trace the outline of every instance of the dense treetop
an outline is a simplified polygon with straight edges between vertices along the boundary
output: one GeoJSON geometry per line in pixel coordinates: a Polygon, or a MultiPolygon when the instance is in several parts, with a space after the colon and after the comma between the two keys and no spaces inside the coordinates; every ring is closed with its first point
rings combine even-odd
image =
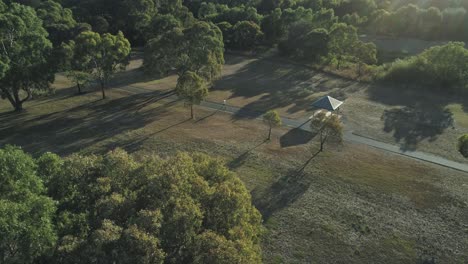
{"type": "Polygon", "coordinates": [[[199,154],[189,155],[181,153],[165,160],[153,155],[134,157],[121,150],[115,150],[103,156],[87,156],[73,155],[65,160],[49,152],[35,159],[18,148],[9,146],[0,151],[0,255],[3,263],[30,263],[34,262],[49,263],[257,263],[261,261],[259,244],[262,231],[260,213],[252,206],[250,195],[237,176],[225,168],[222,161],[199,154]]]}

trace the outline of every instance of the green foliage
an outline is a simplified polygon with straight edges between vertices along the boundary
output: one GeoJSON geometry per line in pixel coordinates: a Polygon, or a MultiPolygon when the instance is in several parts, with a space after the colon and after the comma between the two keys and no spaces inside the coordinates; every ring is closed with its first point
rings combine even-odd
{"type": "Polygon", "coordinates": [[[300,21],[290,26],[287,39],[286,39],[280,43],[279,48],[282,53],[286,55],[291,55],[296,56],[300,58],[304,58],[308,59],[317,60],[322,56],[326,55],[328,51],[329,34],[327,30],[322,28],[314,29],[311,30],[312,27],[311,22],[305,21],[300,21]]]}
{"type": "Polygon", "coordinates": [[[123,20],[118,19],[123,23],[119,26],[119,30],[123,30],[127,36],[131,36],[133,41],[136,43],[140,43],[147,28],[154,16],[157,12],[157,7],[155,1],[151,0],[122,0],[122,15],[127,17],[127,19],[123,20]]]}
{"type": "Polygon", "coordinates": [[[261,27],[262,31],[265,35],[266,40],[270,43],[275,43],[283,36],[284,32],[284,30],[281,23],[282,11],[281,9],[277,8],[272,12],[268,15],[264,17],[261,23],[261,27]]]}
{"type": "Polygon", "coordinates": [[[188,71],[183,74],[183,75],[179,77],[175,91],[178,96],[184,99],[184,101],[190,105],[191,109],[191,118],[194,119],[193,108],[193,104],[199,104],[208,94],[208,89],[203,79],[194,72],[188,71]]]}
{"type": "Polygon", "coordinates": [[[51,0],[43,1],[36,10],[38,17],[43,21],[44,27],[49,33],[49,38],[54,45],[54,46],[58,46],[63,42],[72,39],[75,35],[76,31],[77,23],[74,19],[71,10],[67,8],[63,8],[60,4],[56,2],[51,0]]]}
{"type": "Polygon", "coordinates": [[[170,32],[176,28],[180,28],[183,26],[181,21],[177,19],[177,18],[170,14],[164,14],[166,15],[161,15],[155,16],[147,27],[145,31],[145,39],[147,40],[156,39],[161,37],[170,32]]]}
{"type": "Polygon", "coordinates": [[[89,72],[92,68],[92,76],[100,82],[103,98],[105,98],[105,86],[113,75],[120,70],[124,70],[129,61],[129,57],[131,49],[129,41],[124,36],[122,32],[120,32],[116,35],[112,35],[107,33],[101,35],[95,32],[87,31],[78,35],[74,42],[69,44],[73,54],[72,59],[82,65],[76,70],[83,72],[89,72]]]}
{"type": "Polygon", "coordinates": [[[93,66],[88,60],[88,54],[83,52],[77,52],[76,48],[76,44],[74,40],[67,43],[62,43],[61,48],[63,59],[62,58],[63,63],[62,67],[66,72],[66,77],[74,83],[76,84],[78,90],[78,94],[82,93],[82,88],[88,84],[92,80],[93,66]]]}
{"type": "Polygon", "coordinates": [[[199,21],[190,27],[184,29],[177,27],[164,34],[160,37],[151,39],[145,47],[145,53],[144,68],[147,73],[167,74],[171,70],[175,69],[181,77],[185,72],[190,71],[194,72],[208,82],[213,81],[216,77],[220,75],[222,66],[224,63],[224,47],[222,34],[219,28],[211,23],[199,21]]]}
{"type": "Polygon", "coordinates": [[[26,154],[19,148],[10,146],[6,146],[4,149],[0,149],[0,258],[2,263],[31,263],[37,257],[43,254],[48,254],[52,249],[56,240],[56,236],[52,222],[53,215],[56,209],[53,200],[44,195],[45,189],[41,180],[38,176],[36,171],[37,167],[32,157],[26,154]]]}
{"type": "Polygon", "coordinates": [[[465,157],[468,158],[468,134],[464,134],[466,135],[461,136],[458,141],[458,149],[461,154],[465,157]]]}
{"type": "Polygon", "coordinates": [[[294,0],[262,0],[261,5],[260,3],[259,10],[260,10],[264,12],[270,12],[278,8],[279,9],[285,9],[294,7],[296,5],[296,1],[294,0]]]}
{"type": "Polygon", "coordinates": [[[270,110],[263,115],[263,119],[265,123],[267,123],[269,127],[269,131],[267,139],[269,140],[271,139],[271,135],[272,127],[277,126],[281,126],[282,122],[281,118],[276,110],[270,110]]]}
{"type": "Polygon", "coordinates": [[[229,43],[233,46],[240,49],[251,49],[255,47],[263,38],[263,34],[259,26],[253,22],[247,21],[243,21],[236,23],[232,29],[232,41],[229,43]]]}
{"type": "Polygon", "coordinates": [[[323,151],[325,143],[332,139],[341,143],[343,135],[343,125],[338,115],[325,112],[327,111],[322,111],[315,114],[310,123],[310,126],[312,130],[317,132],[320,136],[320,151],[323,151]]]}
{"type": "Polygon", "coordinates": [[[433,6],[426,8],[422,8],[414,4],[409,4],[394,11],[388,10],[378,10],[372,15],[372,19],[369,25],[369,30],[374,33],[394,36],[419,38],[428,39],[438,39],[463,40],[468,38],[468,15],[465,8],[461,7],[448,7],[442,10],[433,6]]]}
{"type": "Polygon", "coordinates": [[[464,47],[464,43],[456,42],[452,42],[445,45],[433,47],[416,56],[410,57],[406,59],[397,61],[380,67],[377,77],[378,80],[400,84],[438,88],[459,91],[466,89],[468,82],[468,50],[464,47]]]}
{"type": "Polygon", "coordinates": [[[207,260],[215,260],[209,263],[260,263],[260,254],[261,216],[251,204],[250,195],[240,180],[224,166],[222,161],[200,154],[189,155],[181,153],[165,160],[155,156],[140,156],[138,161],[122,150],[115,150],[104,156],[83,156],[75,155],[63,160],[52,154],[46,154],[38,160],[40,174],[47,174],[49,195],[58,202],[57,227],[59,238],[56,249],[51,257],[43,256],[46,263],[137,263],[201,263],[207,260]]]}
{"type": "Polygon", "coordinates": [[[21,111],[24,102],[31,98],[33,90],[48,89],[50,82],[54,80],[55,66],[51,64],[50,56],[52,49],[52,44],[47,38],[47,32],[42,26],[42,22],[37,16],[35,12],[32,8],[14,3],[3,7],[0,13],[0,43],[2,43],[2,49],[0,49],[0,73],[3,72],[3,78],[0,79],[0,86],[2,99],[8,99],[16,111],[21,111]],[[27,95],[21,98],[21,90],[27,95]]]}
{"type": "Polygon", "coordinates": [[[256,8],[249,6],[240,6],[231,8],[225,5],[215,5],[217,12],[210,15],[205,16],[205,18],[203,19],[213,22],[213,23],[228,22],[233,25],[241,21],[251,21],[259,25],[262,19],[262,15],[258,14],[256,8]]]}

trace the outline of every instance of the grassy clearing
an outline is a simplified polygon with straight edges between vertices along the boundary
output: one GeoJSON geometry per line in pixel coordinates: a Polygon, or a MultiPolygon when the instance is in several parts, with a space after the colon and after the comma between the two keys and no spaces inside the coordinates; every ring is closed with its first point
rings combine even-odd
{"type": "MultiPolygon", "coordinates": [[[[460,162],[467,162],[456,150],[457,138],[468,131],[468,101],[461,96],[449,95],[431,91],[416,91],[371,85],[343,79],[314,71],[308,68],[279,61],[269,55],[264,58],[256,58],[233,55],[226,55],[226,63],[221,77],[212,87],[208,100],[220,102],[227,98],[228,104],[260,113],[274,108],[283,116],[294,118],[305,118],[310,116],[314,109],[310,107],[311,103],[322,96],[330,95],[346,102],[342,108],[347,130],[351,130],[359,134],[385,142],[400,145],[403,150],[418,150],[431,153],[460,162]]],[[[145,77],[139,69],[142,63],[142,58],[133,59],[127,72],[119,74],[114,82],[114,87],[125,87],[138,93],[144,89],[166,91],[174,88],[177,80],[176,75],[157,79],[145,77]]]]}
{"type": "MultiPolygon", "coordinates": [[[[189,111],[179,102],[160,99],[153,94],[132,94],[114,89],[109,92],[109,100],[101,100],[98,91],[74,97],[74,88],[58,88],[55,97],[34,100],[25,105],[27,112],[17,115],[6,113],[10,109],[5,101],[0,102],[0,144],[17,144],[36,154],[51,150],[65,156],[74,152],[90,153],[105,152],[119,146],[131,152],[152,152],[165,155],[180,151],[199,151],[224,158],[228,166],[237,172],[251,192],[256,206],[262,211],[268,231],[263,242],[264,260],[268,263],[413,263],[434,257],[439,263],[463,263],[468,261],[468,198],[466,194],[468,175],[352,144],[339,147],[331,147],[304,166],[317,149],[308,135],[294,133],[294,140],[285,144],[291,132],[284,129],[275,129],[272,142],[264,142],[268,129],[260,122],[235,118],[201,108],[196,109],[197,121],[189,120],[189,111]]],[[[68,87],[67,81],[59,79],[57,86],[68,87]]]]}

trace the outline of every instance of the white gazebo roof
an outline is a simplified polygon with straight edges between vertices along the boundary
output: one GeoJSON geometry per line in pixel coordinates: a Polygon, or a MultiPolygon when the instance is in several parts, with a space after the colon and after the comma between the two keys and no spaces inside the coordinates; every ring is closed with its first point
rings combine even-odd
{"type": "Polygon", "coordinates": [[[325,96],[311,104],[313,106],[320,109],[324,109],[330,111],[334,111],[340,107],[343,103],[343,102],[338,100],[334,98],[329,96],[325,96]]]}

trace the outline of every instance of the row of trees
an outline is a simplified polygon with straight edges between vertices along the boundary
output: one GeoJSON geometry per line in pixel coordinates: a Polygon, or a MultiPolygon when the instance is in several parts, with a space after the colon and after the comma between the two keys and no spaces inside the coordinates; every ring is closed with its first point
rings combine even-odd
{"type": "Polygon", "coordinates": [[[395,36],[398,37],[408,37],[435,40],[445,39],[452,40],[468,40],[468,15],[466,9],[462,7],[454,8],[448,8],[441,11],[435,7],[424,9],[412,4],[410,4],[393,11],[379,10],[374,13],[372,20],[370,20],[367,27],[369,31],[375,34],[395,36]]]}
{"type": "Polygon", "coordinates": [[[141,156],[137,159],[121,150],[115,150],[103,156],[85,156],[73,155],[65,160],[49,152],[35,159],[17,147],[7,146],[0,150],[0,255],[1,263],[189,263],[260,263],[260,236],[262,232],[260,213],[252,206],[250,194],[236,175],[225,168],[221,161],[199,154],[188,155],[183,153],[163,160],[156,156],[141,156]]]}

